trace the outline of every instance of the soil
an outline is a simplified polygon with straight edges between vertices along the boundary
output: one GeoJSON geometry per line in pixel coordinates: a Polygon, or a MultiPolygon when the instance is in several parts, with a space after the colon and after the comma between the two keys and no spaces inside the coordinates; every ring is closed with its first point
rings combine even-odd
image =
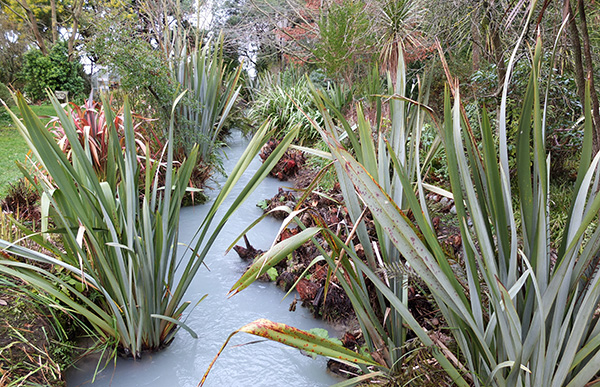
{"type": "Polygon", "coordinates": [[[62,386],[66,385],[63,378],[63,364],[70,355],[67,349],[68,343],[59,343],[55,328],[51,322],[53,318],[48,309],[21,288],[26,284],[10,283],[4,283],[6,277],[2,277],[3,283],[0,287],[0,385],[33,385],[62,386]]]}

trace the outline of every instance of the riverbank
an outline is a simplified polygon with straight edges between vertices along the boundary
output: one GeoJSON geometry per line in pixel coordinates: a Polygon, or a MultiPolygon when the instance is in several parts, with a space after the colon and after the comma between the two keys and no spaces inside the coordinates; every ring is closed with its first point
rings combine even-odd
{"type": "MultiPolygon", "coordinates": [[[[271,269],[262,277],[263,281],[273,280],[285,293],[295,286],[298,298],[291,301],[290,309],[295,309],[300,304],[318,318],[341,327],[338,338],[345,347],[360,353],[365,351],[365,342],[352,303],[333,272],[320,257],[320,249],[312,242],[307,242],[271,269]]],[[[330,189],[323,189],[315,181],[322,169],[312,168],[305,165],[289,177],[289,181],[282,182],[276,195],[258,203],[264,212],[277,219],[285,219],[291,210],[296,211],[298,221],[306,227],[327,227],[343,240],[348,240],[348,236],[354,225],[349,215],[338,182],[330,189]],[[289,210],[277,210],[285,206],[289,210]]],[[[435,338],[441,348],[455,345],[450,331],[427,286],[406,267],[408,275],[407,296],[407,305],[414,318],[435,338]]],[[[455,208],[452,200],[437,194],[428,194],[427,201],[431,210],[435,230],[448,255],[453,256],[459,269],[461,259],[459,255],[462,243],[455,215],[455,208]]],[[[406,342],[407,350],[410,354],[400,367],[405,371],[399,375],[405,382],[415,378],[427,386],[437,386],[438,380],[430,380],[426,373],[441,371],[440,367],[420,344],[413,333],[409,330],[406,342]]],[[[244,238],[246,242],[234,247],[243,260],[249,261],[264,252],[253,246],[253,240],[244,238]]],[[[331,371],[345,377],[356,376],[357,370],[329,359],[328,367],[331,371]]],[[[362,220],[376,249],[378,248],[375,226],[368,210],[362,220]]],[[[277,243],[298,234],[300,228],[291,221],[279,234],[277,243]]],[[[368,290],[371,305],[376,312],[380,310],[375,289],[369,283],[368,290]]],[[[331,247],[320,233],[315,238],[323,250],[331,252],[331,247]]],[[[356,252],[360,258],[365,259],[363,246],[350,236],[356,252]]],[[[380,277],[386,279],[395,276],[393,269],[379,268],[380,277]]],[[[386,317],[381,313],[377,316],[382,322],[386,317]]]]}

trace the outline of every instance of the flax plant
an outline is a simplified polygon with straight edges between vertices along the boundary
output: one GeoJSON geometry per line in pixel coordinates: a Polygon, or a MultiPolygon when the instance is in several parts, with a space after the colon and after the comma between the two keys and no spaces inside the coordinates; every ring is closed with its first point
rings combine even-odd
{"type": "MultiPolygon", "coordinates": [[[[539,40],[532,58],[532,71],[519,122],[516,181],[511,182],[506,149],[506,96],[503,97],[499,133],[500,150],[496,151],[491,124],[484,109],[481,125],[481,146],[465,128],[468,123],[461,114],[459,88],[454,86],[455,101],[452,109],[449,92],[446,93],[444,135],[450,177],[463,241],[464,271],[460,274],[440,245],[419,199],[419,190],[415,192],[404,169],[396,159],[394,171],[401,180],[419,230],[411,224],[398,204],[377,181],[367,166],[360,163],[337,141],[334,133],[326,133],[331,150],[363,200],[401,255],[429,287],[459,346],[464,363],[453,365],[464,375],[453,375],[454,380],[463,383],[468,379],[477,386],[581,386],[592,380],[599,371],[600,323],[596,312],[600,296],[600,274],[597,269],[600,238],[599,228],[589,229],[600,208],[600,198],[597,193],[600,156],[591,157],[591,120],[589,98],[585,101],[586,119],[585,137],[578,178],[567,224],[556,260],[552,259],[548,222],[549,160],[544,142],[546,106],[542,103],[539,80],[541,61],[541,44],[539,40]],[[518,193],[522,227],[517,228],[512,199],[518,193]],[[584,240],[585,231],[591,232],[591,238],[584,240]]],[[[405,313],[402,301],[376,273],[357,260],[353,261],[384,295],[397,312],[405,313]]],[[[424,339],[423,330],[409,323],[419,338],[424,339]]]]}
{"type": "Polygon", "coordinates": [[[105,109],[109,144],[105,180],[96,174],[88,142],[80,143],[75,123],[52,95],[51,100],[72,148],[69,160],[49,132],[26,104],[22,95],[16,99],[24,122],[11,113],[16,126],[31,148],[34,156],[52,180],[44,179],[45,174],[28,175],[29,180],[43,192],[42,203],[44,221],[42,235],[23,228],[31,238],[53,254],[47,255],[0,239],[0,272],[18,277],[41,290],[57,301],[55,306],[80,315],[87,319],[100,338],[106,342],[116,342],[124,354],[138,358],[144,350],[157,350],[169,344],[180,327],[186,330],[193,336],[197,335],[185,323],[185,313],[190,304],[183,296],[218,234],[228,219],[266,175],[296,133],[292,133],[254,175],[219,222],[214,226],[216,212],[270,134],[268,122],[261,127],[238,162],[199,228],[188,256],[178,257],[179,214],[182,200],[197,158],[198,146],[193,147],[188,158],[175,169],[173,161],[173,141],[174,121],[172,117],[168,141],[163,160],[152,160],[148,154],[144,155],[145,169],[138,162],[131,111],[127,100],[123,110],[124,147],[119,144],[111,109],[105,109]],[[50,264],[78,279],[86,290],[79,289],[53,271],[13,259],[7,253],[50,264]],[[58,248],[46,238],[50,235],[58,235],[62,246],[58,248]],[[94,301],[90,298],[90,290],[98,291],[102,297],[94,301]],[[159,168],[164,169],[164,186],[158,181],[159,168]],[[48,216],[56,227],[48,228],[48,216]]]}
{"type": "MultiPolygon", "coordinates": [[[[458,386],[582,386],[595,381],[600,368],[600,317],[597,312],[600,296],[600,275],[598,256],[600,252],[600,229],[592,223],[600,210],[600,154],[592,157],[592,127],[589,89],[583,105],[585,112],[585,135],[578,175],[565,229],[555,255],[551,250],[552,242],[549,227],[549,168],[551,155],[546,152],[545,136],[547,103],[540,80],[542,42],[539,38],[531,57],[531,75],[520,113],[516,158],[516,177],[509,174],[506,129],[508,83],[517,48],[510,60],[498,120],[497,137],[484,108],[480,126],[482,140],[476,140],[461,106],[459,88],[453,83],[454,105],[447,89],[445,96],[443,137],[462,240],[462,268],[444,251],[431,224],[423,198],[423,184],[419,176],[413,178],[391,141],[386,148],[393,165],[391,172],[402,184],[402,197],[396,196],[381,181],[380,171],[372,165],[374,146],[362,140],[350,150],[340,140],[340,135],[334,126],[317,127],[328,143],[333,158],[379,226],[401,258],[400,265],[406,262],[429,288],[455,339],[460,353],[452,355],[412,317],[401,294],[388,278],[395,267],[378,262],[376,267],[359,259],[350,240],[343,241],[332,231],[316,227],[303,230],[295,239],[277,244],[258,261],[250,275],[242,278],[231,291],[241,290],[266,268],[289,253],[289,249],[311,239],[320,231],[324,233],[332,254],[323,254],[352,301],[366,338],[386,337],[392,331],[379,332],[381,324],[367,304],[357,298],[366,296],[357,291],[366,280],[371,281],[388,303],[392,314],[398,314],[406,327],[410,328],[458,386]],[[413,212],[414,223],[404,215],[407,208],[413,212]]],[[[399,370],[389,363],[398,343],[391,341],[374,341],[372,356],[377,365],[362,363],[362,370],[372,373],[354,381],[377,375],[392,378],[399,370]]],[[[355,224],[353,231],[359,236],[360,225],[355,224]]],[[[298,215],[298,211],[291,211],[289,220],[298,215]]]]}
{"type": "MultiPolygon", "coordinates": [[[[388,101],[390,105],[389,125],[384,125],[380,112],[377,117],[375,129],[366,119],[359,104],[357,111],[357,124],[353,128],[340,113],[336,115],[339,128],[327,113],[326,107],[331,104],[323,94],[313,89],[314,98],[325,118],[323,126],[313,123],[320,133],[329,133],[337,139],[347,138],[347,149],[351,150],[357,159],[390,197],[403,208],[407,208],[408,200],[405,190],[397,174],[390,174],[395,162],[412,183],[421,182],[420,139],[427,112],[425,105],[428,99],[428,85],[414,84],[411,91],[417,91],[417,101],[408,99],[405,65],[401,47],[399,51],[398,67],[395,72],[396,78],[394,83],[388,73],[388,101]]],[[[381,315],[389,316],[382,324],[374,317],[366,283],[362,278],[361,270],[347,265],[346,271],[352,271],[354,281],[348,288],[354,295],[352,299],[355,310],[363,310],[357,314],[370,352],[377,354],[393,372],[399,372],[402,365],[401,359],[405,354],[405,344],[407,333],[403,316],[387,307],[383,294],[377,293],[381,315]]],[[[335,166],[346,206],[354,225],[354,231],[364,251],[368,267],[375,272],[390,267],[396,268],[401,267],[400,254],[379,223],[375,222],[378,245],[370,238],[364,223],[364,209],[361,198],[339,162],[335,166]]],[[[394,275],[385,276],[386,283],[406,306],[408,302],[408,272],[395,270],[394,275]]],[[[439,137],[434,143],[425,162],[425,166],[439,147],[439,137]]],[[[381,95],[377,101],[377,111],[381,112],[381,95]]],[[[422,185],[420,185],[420,197],[424,197],[422,185]]],[[[342,254],[343,249],[338,246],[337,254],[342,254]]],[[[329,260],[342,258],[334,254],[329,260]]],[[[352,239],[350,247],[354,250],[352,239]]],[[[335,247],[339,243],[332,241],[335,247]]]]}
{"type": "Polygon", "coordinates": [[[238,84],[242,71],[241,64],[233,72],[225,65],[223,55],[223,38],[222,34],[216,41],[210,40],[201,47],[202,43],[198,35],[192,50],[188,46],[188,38],[183,34],[176,34],[173,39],[173,47],[172,70],[174,79],[189,93],[177,109],[177,119],[180,126],[178,133],[183,144],[187,146],[194,143],[199,144],[199,160],[210,160],[221,137],[226,120],[234,106],[241,89],[238,84]]]}
{"type": "MultiPolygon", "coordinates": [[[[398,271],[405,264],[400,260],[401,254],[385,231],[383,226],[376,221],[378,246],[370,237],[364,222],[365,212],[361,196],[344,170],[342,163],[336,163],[335,167],[347,209],[353,222],[352,229],[347,230],[348,239],[344,240],[327,228],[305,228],[298,218],[301,210],[281,208],[289,213],[282,229],[293,220],[305,231],[279,243],[257,260],[232,288],[232,294],[238,293],[270,268],[286,257],[291,250],[310,240],[320,249],[320,258],[330,265],[329,276],[335,275],[351,301],[361,327],[372,362],[355,362],[366,375],[353,379],[357,382],[376,377],[396,377],[402,370],[402,360],[407,352],[406,347],[407,325],[423,331],[408,311],[407,271],[398,271]],[[385,321],[379,320],[377,311],[373,307],[364,272],[377,273],[390,268],[395,273],[385,277],[385,290],[377,290],[379,314],[387,316],[385,321]],[[405,313],[389,307],[385,292],[391,292],[397,301],[401,303],[405,313]],[[358,239],[366,257],[366,265],[357,255],[353,240],[355,235],[358,239]],[[313,238],[320,230],[331,251],[327,251],[313,238]]],[[[396,167],[402,169],[402,173],[416,183],[421,181],[420,148],[421,133],[427,111],[423,104],[427,99],[427,87],[419,87],[417,101],[410,100],[406,95],[406,73],[400,49],[400,58],[395,83],[388,79],[391,109],[389,126],[384,125],[381,114],[377,116],[375,129],[365,117],[361,105],[357,107],[358,122],[354,127],[347,121],[325,94],[312,87],[313,98],[323,117],[323,125],[316,121],[310,120],[327,143],[345,141],[348,147],[373,178],[393,199],[407,208],[410,196],[405,191],[414,189],[403,185],[398,175],[389,173],[396,167]],[[341,127],[336,126],[328,110],[333,111],[341,127]],[[387,136],[392,140],[387,143],[387,136]]],[[[265,322],[256,322],[262,329],[248,329],[248,325],[240,331],[280,340],[278,333],[264,328],[265,322]]],[[[459,375],[455,369],[438,350],[435,355],[451,375],[459,375]]],[[[426,158],[425,166],[440,143],[438,139],[426,158]]],[[[326,154],[301,148],[316,155],[334,158],[335,154],[326,154]]],[[[320,348],[317,353],[331,357],[329,348],[320,348]]],[[[433,348],[433,341],[423,334],[422,341],[433,348]]],[[[346,354],[341,360],[352,362],[346,354]]],[[[420,192],[423,197],[423,189],[420,183],[420,192]]],[[[381,101],[377,110],[381,113],[381,101]]],[[[323,223],[316,219],[317,224],[323,223]]]]}

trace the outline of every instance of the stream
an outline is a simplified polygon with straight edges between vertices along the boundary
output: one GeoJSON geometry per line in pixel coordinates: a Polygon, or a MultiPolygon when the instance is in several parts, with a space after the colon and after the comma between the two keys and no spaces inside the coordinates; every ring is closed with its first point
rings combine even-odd
{"type": "MultiPolygon", "coordinates": [[[[272,283],[257,282],[232,298],[227,299],[227,292],[244,271],[246,265],[234,252],[224,255],[225,250],[245,228],[263,213],[255,204],[260,200],[273,197],[282,183],[272,178],[267,178],[236,213],[221,232],[205,261],[210,271],[204,267],[197,274],[184,299],[191,301],[193,305],[205,295],[209,294],[190,314],[186,322],[198,335],[198,339],[193,339],[185,330],[180,330],[169,347],[159,352],[144,355],[142,359],[137,361],[119,358],[96,376],[93,386],[197,386],[213,358],[231,332],[258,318],[265,318],[307,330],[316,327],[327,329],[332,337],[338,336],[332,328],[319,320],[314,319],[310,313],[299,305],[295,312],[289,312],[289,304],[293,299],[293,295],[282,301],[284,293],[272,283]]],[[[332,385],[342,380],[326,371],[326,359],[320,357],[313,359],[292,348],[251,335],[241,333],[234,336],[215,364],[204,385],[209,387],[262,386],[315,387],[332,385]]],[[[182,209],[180,220],[180,243],[189,243],[209,208],[209,204],[182,209]]],[[[269,218],[264,220],[248,234],[249,241],[257,248],[267,250],[272,243],[280,225],[279,221],[269,218]]],[[[98,357],[91,356],[80,361],[75,368],[67,372],[67,387],[90,385],[98,357]]],[[[229,141],[224,166],[227,173],[231,170],[244,150],[247,142],[237,131],[229,141]]],[[[257,156],[221,209],[226,209],[260,165],[260,161],[257,156]]],[[[216,197],[216,192],[210,192],[210,197],[216,197]]],[[[180,247],[178,251],[182,255],[184,248],[180,247]]],[[[221,184],[225,178],[219,178],[221,184]]]]}

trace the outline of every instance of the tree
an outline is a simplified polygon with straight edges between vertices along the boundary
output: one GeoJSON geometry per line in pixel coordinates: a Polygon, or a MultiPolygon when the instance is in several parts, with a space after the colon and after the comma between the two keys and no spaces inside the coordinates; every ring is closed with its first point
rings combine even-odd
{"type": "Polygon", "coordinates": [[[6,13],[0,11],[0,31],[4,31],[0,35],[0,82],[7,84],[11,84],[15,85],[18,80],[17,76],[21,69],[22,65],[23,55],[27,50],[27,42],[24,36],[11,32],[16,30],[15,22],[11,21],[6,13]]]}
{"type": "Polygon", "coordinates": [[[497,77],[497,86],[495,94],[499,95],[506,73],[506,52],[508,45],[517,40],[519,29],[514,29],[509,19],[513,19],[524,12],[522,2],[517,3],[504,0],[485,0],[481,1],[465,0],[460,0],[449,2],[440,2],[425,0],[429,18],[435,18],[440,23],[428,23],[427,30],[430,36],[439,37],[446,53],[452,57],[459,53],[463,55],[471,53],[471,71],[475,72],[489,63],[494,65],[497,77]]]}
{"type": "Polygon", "coordinates": [[[592,118],[594,131],[593,142],[593,150],[596,154],[600,149],[600,106],[597,93],[595,87],[593,58],[586,14],[586,6],[583,0],[578,0],[576,5],[575,12],[571,0],[563,0],[563,17],[567,22],[567,29],[570,42],[571,53],[574,60],[574,69],[576,82],[579,96],[581,101],[584,101],[586,80],[589,82],[592,107],[592,118]],[[577,24],[577,18],[579,21],[579,27],[577,24]]]}
{"type": "Polygon", "coordinates": [[[24,89],[28,96],[35,101],[45,99],[46,97],[46,89],[68,91],[71,98],[81,95],[85,87],[85,82],[82,76],[83,70],[81,63],[77,61],[69,61],[67,46],[66,42],[60,42],[50,48],[48,55],[44,55],[41,50],[35,49],[31,49],[25,54],[23,67],[21,75],[25,83],[24,89]]]}
{"type": "MultiPolygon", "coordinates": [[[[224,53],[231,57],[240,58],[247,63],[251,63],[256,69],[267,68],[271,65],[284,63],[284,55],[295,56],[291,47],[285,45],[286,41],[280,32],[281,28],[289,24],[295,14],[294,9],[301,9],[302,0],[298,3],[294,0],[227,0],[214,4],[212,25],[211,30],[217,35],[221,30],[225,37],[224,53]]],[[[308,51],[304,50],[302,56],[308,51]]]]}
{"type": "Polygon", "coordinates": [[[49,53],[47,47],[57,44],[62,37],[58,30],[67,31],[68,51],[70,60],[78,59],[73,55],[76,47],[75,43],[81,32],[81,27],[87,25],[89,17],[93,12],[94,3],[86,0],[0,0],[0,5],[17,27],[16,31],[29,37],[38,47],[45,56],[49,53]]]}
{"type": "MultiPolygon", "coordinates": [[[[94,64],[103,66],[113,73],[119,75],[121,88],[132,96],[132,101],[144,101],[147,108],[154,109],[166,120],[170,114],[170,108],[175,91],[175,86],[169,83],[170,75],[167,62],[162,52],[154,47],[149,41],[146,35],[140,34],[134,17],[130,19],[126,14],[105,16],[103,23],[95,25],[95,34],[86,41],[85,48],[94,64]]],[[[137,110],[139,113],[146,114],[149,112],[137,110]]]]}
{"type": "MultiPolygon", "coordinates": [[[[164,120],[169,120],[173,100],[176,95],[178,85],[173,81],[169,63],[172,58],[172,50],[174,45],[173,36],[191,28],[191,1],[183,2],[189,6],[182,9],[175,0],[167,0],[159,2],[143,2],[135,0],[128,2],[97,2],[95,11],[105,16],[92,25],[93,30],[85,43],[85,49],[93,63],[105,67],[111,72],[120,76],[121,88],[135,98],[131,100],[141,102],[135,108],[138,113],[158,116],[164,120]]],[[[195,44],[193,38],[187,43],[195,44]]]]}
{"type": "Polygon", "coordinates": [[[318,26],[319,39],[313,52],[317,62],[325,68],[330,76],[343,78],[349,86],[353,84],[357,66],[363,63],[368,63],[374,52],[376,39],[374,32],[371,28],[370,10],[365,2],[356,0],[347,0],[338,4],[334,2],[328,9],[322,11],[318,26]]]}
{"type": "Polygon", "coordinates": [[[398,44],[403,45],[408,52],[408,59],[422,59],[424,51],[431,50],[432,44],[427,42],[420,28],[423,21],[425,0],[339,0],[334,1],[312,0],[228,0],[220,9],[223,16],[219,28],[223,27],[232,32],[225,34],[238,42],[237,47],[248,45],[240,40],[239,36],[248,37],[248,31],[252,31],[252,41],[258,42],[261,52],[270,52],[274,59],[320,65],[326,68],[332,76],[352,81],[353,72],[361,73],[365,70],[350,70],[354,63],[361,67],[363,60],[377,54],[385,70],[395,71],[396,65],[398,44]]]}
{"type": "Polygon", "coordinates": [[[403,47],[405,61],[409,64],[417,60],[422,60],[427,55],[434,50],[433,45],[423,34],[424,17],[426,13],[424,0],[377,0],[375,4],[375,25],[382,68],[392,74],[392,79],[395,79],[396,72],[398,65],[398,48],[403,47]]]}
{"type": "Polygon", "coordinates": [[[48,53],[45,40],[40,30],[40,26],[38,24],[38,20],[35,14],[29,4],[27,0],[15,0],[12,4],[4,1],[5,8],[13,12],[16,16],[24,21],[32,32],[36,42],[43,55],[47,55],[48,53]]]}

